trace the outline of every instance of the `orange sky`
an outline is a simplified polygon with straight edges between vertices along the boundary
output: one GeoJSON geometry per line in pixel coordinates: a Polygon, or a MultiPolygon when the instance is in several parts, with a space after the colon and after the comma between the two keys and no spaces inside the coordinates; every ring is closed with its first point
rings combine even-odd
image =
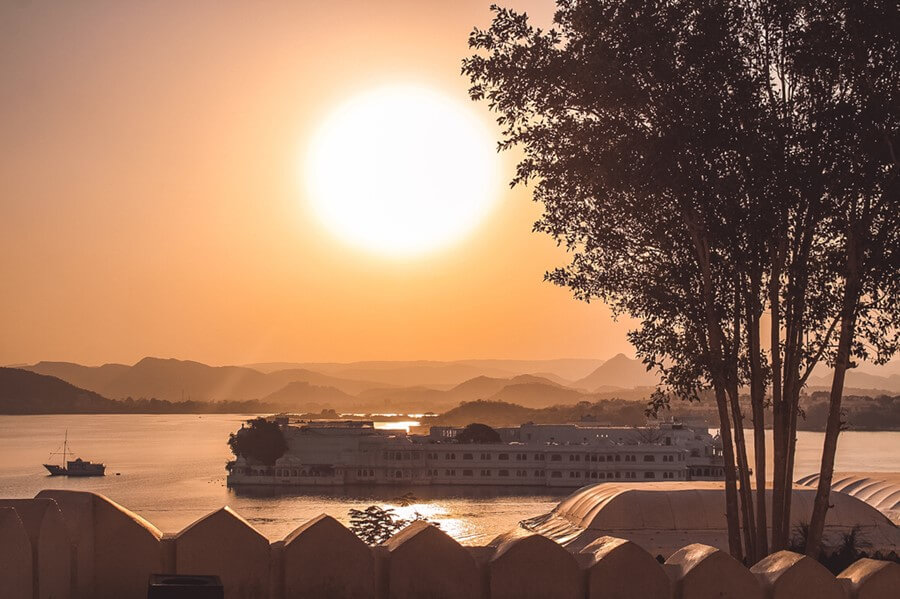
{"type": "MultiPolygon", "coordinates": [[[[376,86],[400,82],[426,85],[464,100],[467,81],[458,74],[470,28],[489,22],[488,0],[444,2],[8,2],[0,4],[0,209],[0,364],[63,359],[85,363],[132,362],[146,355],[186,358],[217,364],[275,360],[319,360],[604,357],[631,350],[625,338],[627,323],[613,323],[605,306],[575,302],[567,291],[542,282],[543,273],[566,259],[551,239],[530,232],[539,211],[527,190],[503,191],[493,211],[467,238],[434,254],[397,261],[347,248],[313,219],[297,177],[297,159],[314,128],[336,103],[376,86]]],[[[525,9],[546,23],[553,9],[550,1],[506,3],[525,9]]],[[[503,181],[511,178],[514,156],[502,157],[503,181]]],[[[484,104],[469,106],[491,124],[484,104]]]]}

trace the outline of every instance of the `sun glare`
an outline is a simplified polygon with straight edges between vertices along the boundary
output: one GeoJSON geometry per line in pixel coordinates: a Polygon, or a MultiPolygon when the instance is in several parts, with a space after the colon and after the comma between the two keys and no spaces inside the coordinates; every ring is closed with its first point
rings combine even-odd
{"type": "Polygon", "coordinates": [[[400,85],[376,89],[353,98],[337,108],[318,128],[310,143],[303,171],[307,192],[315,212],[326,227],[344,241],[361,249],[395,257],[420,255],[454,243],[469,233],[484,217],[495,199],[498,167],[494,141],[485,126],[465,104],[423,87],[400,85]]]}

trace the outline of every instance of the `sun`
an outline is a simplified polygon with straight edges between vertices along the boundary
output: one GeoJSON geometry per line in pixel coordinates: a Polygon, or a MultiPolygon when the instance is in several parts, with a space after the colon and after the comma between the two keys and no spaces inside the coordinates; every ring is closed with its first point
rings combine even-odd
{"type": "Polygon", "coordinates": [[[491,209],[497,195],[498,160],[493,139],[485,124],[463,103],[429,88],[411,85],[394,85],[375,89],[352,98],[335,109],[319,126],[310,141],[302,169],[308,197],[315,213],[328,230],[347,243],[360,249],[388,256],[405,257],[422,255],[458,242],[474,229],[491,209]]]}

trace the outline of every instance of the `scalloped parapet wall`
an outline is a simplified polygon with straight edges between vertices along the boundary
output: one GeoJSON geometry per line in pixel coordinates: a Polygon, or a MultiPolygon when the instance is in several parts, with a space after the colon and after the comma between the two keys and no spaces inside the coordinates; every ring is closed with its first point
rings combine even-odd
{"type": "Polygon", "coordinates": [[[304,524],[283,539],[272,543],[228,507],[213,512],[176,534],[163,535],[153,524],[99,494],[71,491],[43,491],[33,500],[0,500],[0,598],[144,599],[150,573],[189,574],[216,574],[222,579],[227,599],[359,598],[364,599],[509,599],[699,599],[729,597],[735,599],[777,599],[794,597],[832,599],[894,599],[900,586],[900,564],[868,559],[860,560],[836,577],[809,558],[785,551],[771,555],[748,569],[721,550],[702,544],[686,545],[662,564],[634,542],[612,537],[600,537],[575,554],[541,535],[517,533],[504,536],[488,547],[465,547],[434,526],[424,522],[414,522],[383,545],[370,548],[334,518],[322,515],[304,524]]]}

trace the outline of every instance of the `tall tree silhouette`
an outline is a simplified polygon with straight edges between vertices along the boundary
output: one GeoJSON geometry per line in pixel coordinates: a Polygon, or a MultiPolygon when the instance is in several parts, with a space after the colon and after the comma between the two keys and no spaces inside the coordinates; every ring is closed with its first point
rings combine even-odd
{"type": "MultiPolygon", "coordinates": [[[[629,336],[644,364],[661,372],[666,389],[654,396],[659,407],[673,394],[695,400],[703,389],[713,389],[722,436],[730,551],[753,562],[770,550],[765,500],[752,494],[740,390],[748,385],[756,451],[753,460],[757,490],[766,487],[764,417],[767,385],[772,387],[775,462],[771,548],[782,548],[787,541],[799,397],[807,377],[823,358],[832,361],[840,353],[833,343],[846,304],[860,307],[838,263],[847,254],[840,227],[840,185],[826,168],[837,161],[822,113],[829,106],[814,55],[830,43],[817,36],[810,12],[837,19],[844,3],[725,1],[721,2],[628,0],[587,2],[559,1],[553,30],[532,28],[524,14],[496,7],[490,29],[472,31],[469,42],[476,53],[462,62],[473,99],[487,101],[504,130],[499,149],[521,148],[523,155],[512,184],[534,183],[534,197],[546,209],[534,229],[550,234],[573,254],[570,265],[547,274],[549,280],[572,289],[578,300],[602,299],[617,313],[636,317],[641,324],[629,336]],[[767,311],[771,320],[768,353],[762,342],[763,316],[767,311]]],[[[881,257],[873,262],[873,280],[882,281],[868,312],[867,340],[877,345],[876,360],[891,354],[896,345],[896,330],[882,327],[898,294],[887,288],[896,256],[896,225],[883,224],[881,257]]],[[[842,167],[879,176],[855,178],[854,194],[878,193],[887,180],[896,182],[895,170],[876,157],[890,154],[857,144],[851,162],[870,161],[864,168],[842,167]]],[[[896,108],[881,102],[882,130],[895,136],[896,108]]]]}

